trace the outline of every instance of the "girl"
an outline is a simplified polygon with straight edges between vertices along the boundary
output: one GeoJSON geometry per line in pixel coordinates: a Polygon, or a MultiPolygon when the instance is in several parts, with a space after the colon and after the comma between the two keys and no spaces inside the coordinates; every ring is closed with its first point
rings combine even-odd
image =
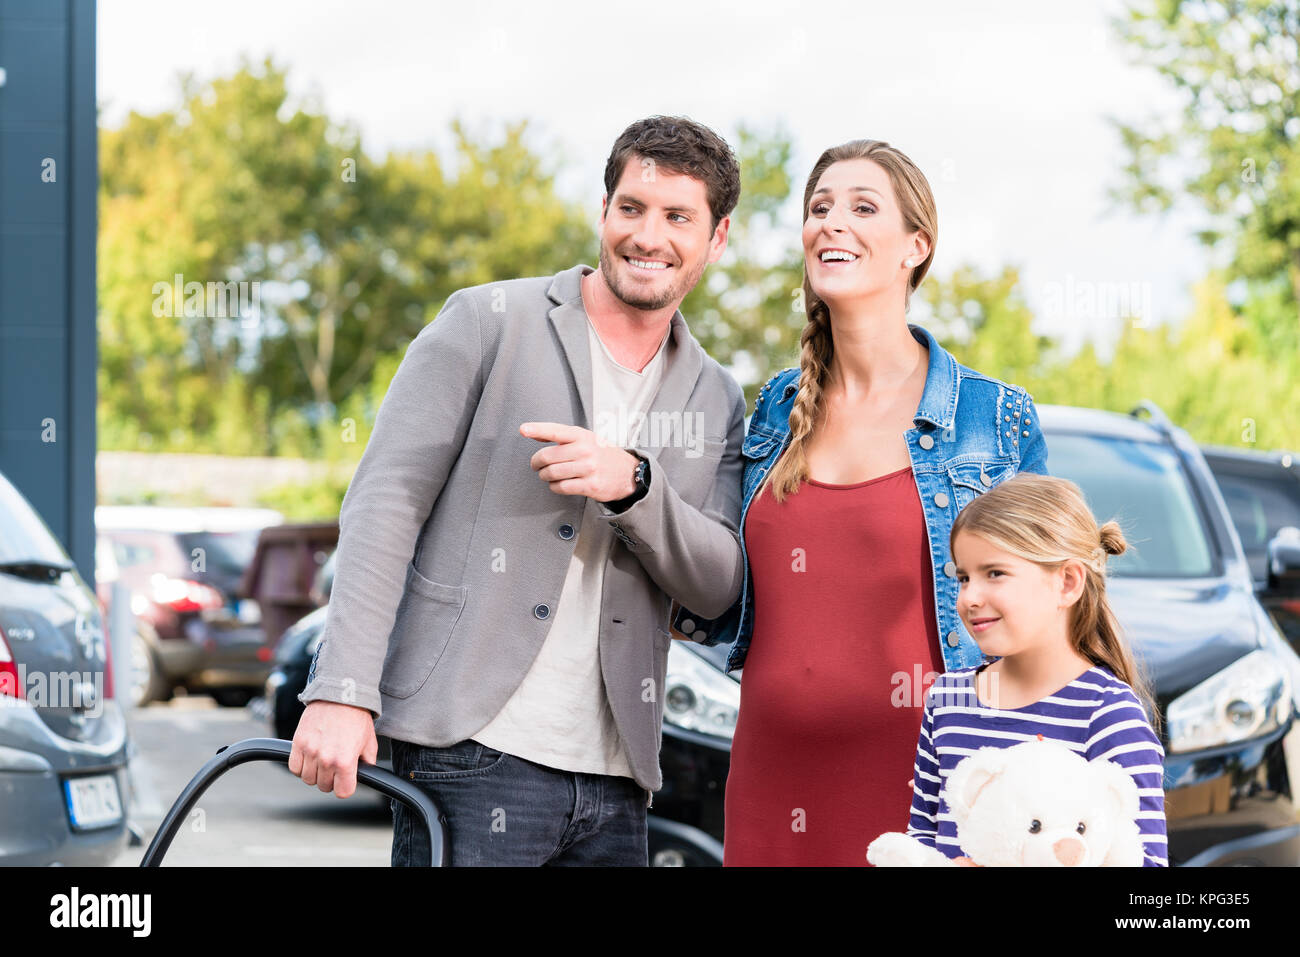
{"type": "Polygon", "coordinates": [[[960,589],[956,608],[983,652],[995,662],[940,675],[928,691],[915,761],[911,818],[907,833],[952,858],[964,858],[952,818],[938,793],[956,764],[980,747],[1008,747],[1041,735],[1061,741],[1088,760],[1110,759],[1129,771],[1139,789],[1140,807],[1136,822],[1143,839],[1145,866],[1168,866],[1162,781],[1164,751],[1147,715],[1159,715],[1122,636],[1105,594],[1105,557],[1122,554],[1128,547],[1117,522],[1108,521],[1099,529],[1078,485],[1060,478],[1021,473],[971,502],[955,520],[950,537],[960,589]]]}

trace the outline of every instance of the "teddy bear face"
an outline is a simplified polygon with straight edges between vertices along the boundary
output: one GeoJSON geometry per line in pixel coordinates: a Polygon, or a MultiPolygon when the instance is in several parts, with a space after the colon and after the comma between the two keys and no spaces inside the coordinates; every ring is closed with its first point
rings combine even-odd
{"type": "Polygon", "coordinates": [[[977,863],[986,866],[1101,866],[1112,848],[1132,825],[1138,803],[1136,787],[1123,769],[1105,760],[1090,763],[1058,742],[1034,741],[1003,749],[983,748],[961,762],[952,773],[943,792],[958,829],[958,839],[964,853],[977,863]]]}
{"type": "Polygon", "coordinates": [[[1113,838],[1111,820],[1116,804],[1104,793],[1099,801],[1093,796],[1068,793],[1064,788],[1044,788],[1040,780],[1019,780],[1023,775],[1009,773],[985,786],[964,821],[958,821],[958,839],[967,855],[977,862],[990,866],[1099,866],[1105,857],[1113,838]]]}

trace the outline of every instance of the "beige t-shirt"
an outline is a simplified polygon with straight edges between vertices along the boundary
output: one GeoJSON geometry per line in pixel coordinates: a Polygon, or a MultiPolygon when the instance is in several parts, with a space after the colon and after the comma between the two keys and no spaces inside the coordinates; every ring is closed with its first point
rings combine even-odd
{"type": "MultiPolygon", "coordinates": [[[[550,630],[528,673],[498,714],[472,738],[485,746],[549,767],[568,771],[634,777],[609,705],[601,670],[598,643],[604,570],[615,538],[594,500],[586,499],[581,525],[550,630]]],[[[636,445],[645,414],[660,385],[670,326],[657,352],[640,373],[617,364],[588,318],[592,363],[593,430],[603,442],[621,447],[636,445]]]]}

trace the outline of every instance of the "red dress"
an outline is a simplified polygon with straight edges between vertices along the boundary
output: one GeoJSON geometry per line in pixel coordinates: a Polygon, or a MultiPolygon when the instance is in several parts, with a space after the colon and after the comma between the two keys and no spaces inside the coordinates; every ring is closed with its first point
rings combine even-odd
{"type": "Polygon", "coordinates": [[[936,619],[927,529],[911,467],[861,483],[840,486],[808,480],[779,506],[766,490],[750,504],[743,529],[754,588],[754,630],[742,673],[741,700],[725,794],[724,865],[866,865],[866,846],[882,832],[905,830],[909,822],[914,762],[926,688],[943,667],[936,619]]]}

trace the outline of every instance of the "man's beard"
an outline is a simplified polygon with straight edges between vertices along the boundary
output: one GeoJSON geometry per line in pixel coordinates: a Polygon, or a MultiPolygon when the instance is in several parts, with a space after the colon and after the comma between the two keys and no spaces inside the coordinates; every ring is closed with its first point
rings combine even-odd
{"type": "Polygon", "coordinates": [[[631,307],[646,311],[653,311],[662,309],[682,299],[693,289],[700,279],[707,263],[702,261],[691,275],[680,275],[677,281],[661,294],[639,293],[621,284],[616,273],[615,266],[606,245],[602,242],[599,254],[599,266],[609,288],[618,299],[631,307]]]}

